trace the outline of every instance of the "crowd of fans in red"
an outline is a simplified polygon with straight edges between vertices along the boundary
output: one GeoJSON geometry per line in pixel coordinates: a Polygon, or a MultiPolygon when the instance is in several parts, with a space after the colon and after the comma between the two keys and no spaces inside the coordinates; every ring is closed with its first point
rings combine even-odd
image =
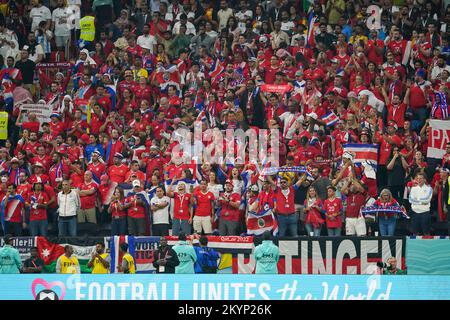
{"type": "MultiPolygon", "coordinates": [[[[9,114],[8,138],[0,151],[1,172],[2,225],[12,234],[76,236],[81,225],[92,224],[96,233],[111,225],[111,234],[156,235],[201,232],[208,234],[237,235],[248,233],[250,218],[273,210],[280,236],[315,235],[340,235],[395,234],[395,222],[401,215],[382,211],[373,221],[361,215],[361,207],[402,207],[412,218],[425,212],[430,217],[422,228],[412,227],[412,234],[430,234],[430,221],[447,222],[450,145],[441,163],[427,163],[428,120],[447,118],[450,68],[448,34],[450,11],[441,1],[377,1],[380,26],[372,28],[368,1],[323,0],[312,3],[292,0],[254,1],[163,0],[159,1],[59,1],[42,4],[40,0],[33,0],[30,5],[18,2],[1,7],[0,28],[2,68],[0,73],[2,106],[9,114]],[[274,129],[279,130],[280,140],[267,148],[280,150],[280,167],[294,167],[271,176],[261,174],[262,168],[274,166],[263,153],[257,163],[244,159],[229,159],[224,163],[195,162],[190,151],[173,158],[172,152],[180,143],[179,129],[193,130],[196,121],[201,121],[203,129],[274,129]],[[41,123],[34,112],[21,112],[19,103],[11,100],[19,88],[27,90],[34,101],[52,105],[53,112],[48,122],[41,123]],[[361,167],[343,147],[347,143],[379,145],[377,165],[365,161],[361,167]],[[413,187],[424,184],[432,187],[433,198],[426,211],[414,212],[409,194],[413,187]],[[78,23],[69,32],[68,41],[58,28],[63,10],[79,12],[78,23]],[[95,39],[88,42],[79,20],[89,16],[95,17],[95,39]],[[54,62],[70,62],[70,67],[56,69],[54,62]],[[382,219],[389,220],[389,228],[381,227],[382,219]]],[[[207,149],[211,143],[204,131],[200,144],[207,149]]],[[[259,217],[257,227],[261,229],[271,222],[259,217]]]]}

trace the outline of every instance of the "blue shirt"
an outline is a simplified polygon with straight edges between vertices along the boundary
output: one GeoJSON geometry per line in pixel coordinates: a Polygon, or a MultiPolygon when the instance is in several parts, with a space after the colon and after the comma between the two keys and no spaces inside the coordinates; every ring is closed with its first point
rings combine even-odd
{"type": "Polygon", "coordinates": [[[217,260],[219,259],[219,255],[214,249],[206,247],[196,246],[194,248],[197,258],[197,260],[194,265],[195,273],[202,273],[202,266],[215,266],[217,269],[217,260]]]}

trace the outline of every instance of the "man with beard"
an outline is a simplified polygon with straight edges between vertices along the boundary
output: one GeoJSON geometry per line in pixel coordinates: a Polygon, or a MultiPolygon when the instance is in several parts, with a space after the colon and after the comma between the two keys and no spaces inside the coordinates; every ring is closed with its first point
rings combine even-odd
{"type": "Polygon", "coordinates": [[[114,163],[114,158],[115,154],[119,153],[121,154],[124,148],[123,144],[119,139],[119,134],[118,130],[114,129],[111,132],[111,139],[108,144],[106,151],[105,161],[109,167],[110,166],[114,163]]]}
{"type": "Polygon", "coordinates": [[[123,157],[124,156],[120,153],[116,153],[113,158],[114,164],[107,168],[108,175],[112,181],[120,184],[125,182],[125,178],[126,174],[128,171],[128,167],[124,164],[122,163],[123,157]]]}
{"type": "Polygon", "coordinates": [[[65,179],[69,177],[70,172],[68,165],[62,160],[62,156],[59,152],[55,152],[52,157],[52,163],[53,163],[49,170],[49,176],[50,184],[53,188],[57,188],[60,183],[65,179]]]}
{"type": "Polygon", "coordinates": [[[152,54],[157,51],[156,50],[156,45],[157,43],[154,36],[150,34],[150,26],[146,23],[143,27],[143,34],[138,37],[137,40],[137,45],[144,48],[148,48],[148,49],[152,54]]]}
{"type": "Polygon", "coordinates": [[[32,184],[38,182],[44,183],[44,184],[48,183],[49,179],[48,175],[46,173],[45,175],[45,170],[42,163],[38,162],[36,162],[33,166],[33,168],[34,174],[30,176],[29,182],[32,184]]]}
{"type": "Polygon", "coordinates": [[[221,209],[219,221],[219,232],[221,236],[231,236],[238,235],[239,230],[240,214],[239,208],[240,204],[240,194],[233,192],[233,184],[231,180],[227,180],[225,183],[225,191],[220,196],[218,200],[219,206],[221,209]]]}
{"type": "Polygon", "coordinates": [[[92,157],[91,160],[87,166],[87,170],[91,171],[95,176],[98,180],[105,172],[106,174],[106,166],[102,160],[101,159],[100,151],[96,150],[92,153],[92,157]]]}
{"type": "Polygon", "coordinates": [[[175,273],[175,267],[179,265],[179,260],[177,255],[175,251],[168,245],[168,240],[164,237],[160,237],[160,244],[158,248],[154,253],[154,260],[153,265],[156,269],[156,273],[175,273]]]}

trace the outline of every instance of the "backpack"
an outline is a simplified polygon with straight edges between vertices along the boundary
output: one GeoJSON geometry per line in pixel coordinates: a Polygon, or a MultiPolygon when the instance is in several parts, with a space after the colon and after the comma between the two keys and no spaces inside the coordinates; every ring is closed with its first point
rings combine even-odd
{"type": "Polygon", "coordinates": [[[200,263],[200,268],[201,266],[202,273],[217,273],[217,262],[213,259],[211,259],[211,252],[209,248],[204,246],[203,250],[207,252],[202,252],[202,259],[200,263]]]}

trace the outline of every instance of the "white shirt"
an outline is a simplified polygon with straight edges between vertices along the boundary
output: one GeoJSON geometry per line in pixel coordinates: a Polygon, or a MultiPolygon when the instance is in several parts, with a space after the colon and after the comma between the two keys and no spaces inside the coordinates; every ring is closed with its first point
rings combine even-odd
{"type": "Polygon", "coordinates": [[[138,45],[143,48],[148,48],[151,53],[153,53],[154,44],[155,46],[157,43],[154,36],[150,35],[142,35],[137,38],[137,45],[138,45]]]}
{"type": "Polygon", "coordinates": [[[72,29],[73,23],[74,22],[70,20],[75,20],[74,16],[73,15],[73,10],[67,7],[63,8],[58,8],[53,11],[52,16],[52,22],[54,23],[55,29],[54,27],[54,32],[55,36],[60,36],[65,37],[70,35],[70,30],[72,29]]]}
{"type": "Polygon", "coordinates": [[[219,26],[218,30],[220,31],[226,27],[227,25],[228,20],[233,14],[233,10],[230,8],[225,9],[227,10],[220,9],[217,13],[218,20],[219,22],[219,26]]]}
{"type": "Polygon", "coordinates": [[[424,184],[422,187],[418,185],[411,188],[411,191],[409,197],[409,202],[411,203],[411,207],[414,212],[418,213],[422,213],[430,211],[430,205],[433,193],[433,192],[432,188],[428,185],[424,184]]]}
{"type": "MultiPolygon", "coordinates": [[[[169,224],[169,206],[164,207],[164,208],[152,211],[153,215],[153,219],[152,220],[153,224],[169,224]]],[[[161,197],[163,198],[158,198],[156,195],[151,199],[150,204],[153,206],[160,205],[165,203],[169,204],[170,202],[170,198],[166,196],[161,197]]]]}
{"type": "Polygon", "coordinates": [[[30,18],[32,19],[32,23],[31,30],[34,31],[37,29],[40,22],[43,21],[51,20],[52,19],[52,15],[50,11],[47,7],[43,6],[42,6],[38,8],[36,7],[32,8],[30,12],[30,18]]]}
{"type": "Polygon", "coordinates": [[[64,194],[62,190],[58,194],[58,200],[57,198],[58,203],[59,209],[58,208],[60,218],[61,217],[70,217],[75,216],[77,215],[77,211],[81,204],[78,190],[74,189],[72,189],[70,193],[66,194],[64,194]]]}
{"type": "MultiPolygon", "coordinates": [[[[195,27],[191,22],[187,21],[186,26],[186,35],[192,34],[194,36],[196,35],[196,31],[195,27]]],[[[179,20],[178,22],[175,23],[173,27],[172,32],[174,35],[178,35],[179,33],[179,29],[181,24],[179,20]]]]}
{"type": "Polygon", "coordinates": [[[443,67],[442,68],[436,65],[436,66],[433,67],[431,74],[431,79],[434,80],[445,70],[446,70],[450,72],[450,66],[446,65],[443,67]]]}

